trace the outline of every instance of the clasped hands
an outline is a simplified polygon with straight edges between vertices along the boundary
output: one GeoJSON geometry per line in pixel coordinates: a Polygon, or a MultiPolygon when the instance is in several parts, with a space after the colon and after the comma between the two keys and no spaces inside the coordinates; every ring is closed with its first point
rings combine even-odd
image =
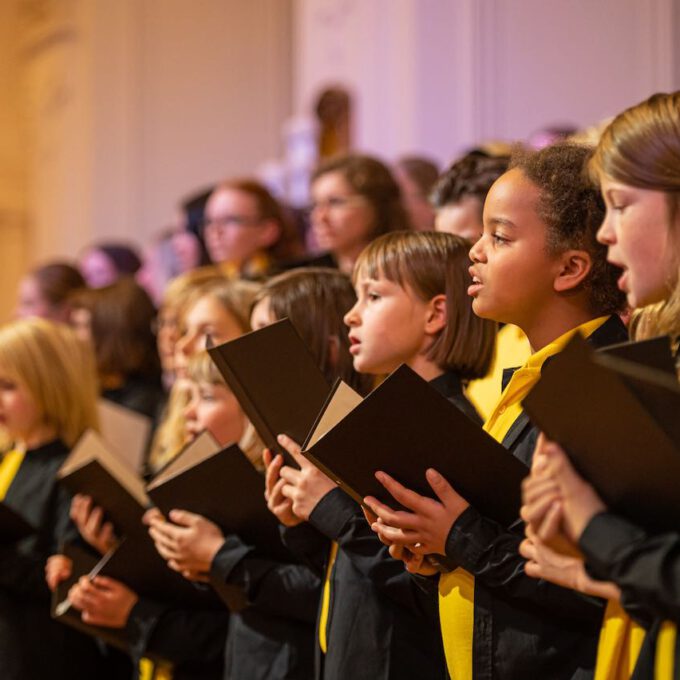
{"type": "Polygon", "coordinates": [[[305,458],[301,453],[301,446],[285,435],[278,435],[278,442],[300,466],[299,470],[284,464],[284,458],[279,454],[273,456],[271,451],[266,450],[263,457],[266,466],[265,497],[269,509],[284,526],[292,527],[308,520],[312,512],[322,498],[337,486],[334,482],[305,458]]]}
{"type": "Polygon", "coordinates": [[[531,473],[523,482],[523,504],[520,515],[526,524],[526,538],[520,546],[520,553],[528,560],[525,566],[525,573],[534,578],[544,579],[575,590],[607,599],[618,599],[620,592],[614,584],[596,581],[587,575],[578,542],[584,530],[593,517],[607,508],[591,485],[578,475],[562,448],[541,434],[538,439],[533,459],[531,473]]]}

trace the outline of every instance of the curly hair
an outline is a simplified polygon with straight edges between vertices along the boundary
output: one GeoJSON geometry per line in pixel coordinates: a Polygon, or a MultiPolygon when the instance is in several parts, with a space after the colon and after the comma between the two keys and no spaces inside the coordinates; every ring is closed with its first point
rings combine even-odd
{"type": "Polygon", "coordinates": [[[488,156],[475,151],[466,154],[454,162],[439,178],[430,195],[430,201],[435,208],[441,208],[460,201],[467,196],[472,196],[478,199],[480,203],[480,218],[484,201],[491,186],[499,177],[507,171],[510,160],[509,156],[488,156]]]}
{"type": "Polygon", "coordinates": [[[592,148],[571,143],[559,143],[535,152],[517,151],[513,156],[510,167],[519,169],[539,190],[538,214],[548,227],[546,242],[549,254],[554,255],[569,249],[579,249],[589,253],[592,263],[590,273],[582,284],[588,292],[591,310],[598,314],[611,314],[621,311],[625,306],[625,294],[617,288],[617,279],[621,271],[606,261],[607,247],[597,242],[596,234],[605,217],[605,206],[598,189],[587,175],[587,164],[593,152],[592,148]]]}

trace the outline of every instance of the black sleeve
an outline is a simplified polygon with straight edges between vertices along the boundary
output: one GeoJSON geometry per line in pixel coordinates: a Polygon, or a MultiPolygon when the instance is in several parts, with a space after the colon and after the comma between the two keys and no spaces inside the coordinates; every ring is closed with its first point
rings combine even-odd
{"type": "Polygon", "coordinates": [[[586,567],[589,574],[595,579],[615,582],[622,590],[622,604],[631,616],[646,624],[657,618],[669,618],[680,622],[680,535],[676,533],[649,535],[646,531],[623,518],[609,512],[597,514],[588,524],[581,537],[579,544],[586,558],[586,567]]]}
{"type": "Polygon", "coordinates": [[[19,542],[0,547],[0,587],[28,601],[49,601],[51,595],[45,579],[45,568],[48,557],[58,553],[63,542],[74,539],[79,535],[69,517],[71,498],[69,494],[62,489],[55,486],[51,494],[48,517],[48,525],[39,528],[38,535],[31,536],[19,542]]]}
{"type": "Polygon", "coordinates": [[[324,575],[331,544],[330,540],[309,523],[305,522],[293,527],[280,526],[281,538],[283,543],[295,556],[301,560],[319,576],[324,575]]]}
{"type": "Polygon", "coordinates": [[[164,659],[175,664],[198,662],[202,663],[223,657],[225,647],[229,616],[227,610],[189,610],[179,609],[141,596],[130,613],[125,630],[130,646],[130,655],[136,663],[143,657],[147,656],[164,659]]]}
{"type": "Polygon", "coordinates": [[[255,549],[243,543],[237,535],[229,535],[213,560],[211,567],[211,581],[216,581],[237,587],[245,593],[249,605],[257,607],[260,611],[285,618],[313,624],[316,619],[321,583],[320,577],[306,565],[279,562],[259,557],[255,549]]]}
{"type": "Polygon", "coordinates": [[[519,520],[509,529],[482,515],[470,505],[460,516],[452,526],[446,545],[446,554],[488,588],[500,590],[508,596],[522,600],[544,609],[551,617],[560,616],[571,619],[582,619],[591,621],[595,617],[601,617],[603,610],[603,601],[551,583],[541,579],[530,578],[524,571],[526,560],[519,554],[519,546],[523,539],[523,523],[519,520]]]}
{"type": "Polygon", "coordinates": [[[425,616],[430,619],[438,616],[438,603],[436,597],[422,589],[405,569],[402,562],[393,559],[389,554],[387,546],[383,545],[368,524],[359,505],[340,489],[336,488],[323,497],[314,509],[309,519],[310,523],[326,536],[337,543],[339,549],[352,562],[353,566],[381,592],[395,602],[419,616],[425,616]]]}

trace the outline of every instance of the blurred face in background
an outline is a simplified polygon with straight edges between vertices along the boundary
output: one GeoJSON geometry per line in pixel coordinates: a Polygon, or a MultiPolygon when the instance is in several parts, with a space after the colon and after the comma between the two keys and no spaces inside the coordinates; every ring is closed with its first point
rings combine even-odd
{"type": "Polygon", "coordinates": [[[399,183],[401,191],[403,204],[409,215],[412,226],[417,231],[429,231],[434,229],[435,212],[427,197],[415,181],[405,172],[397,167],[394,171],[395,178],[399,183]]]}
{"type": "Polygon", "coordinates": [[[174,368],[177,375],[181,377],[185,377],[188,358],[197,352],[205,349],[208,336],[216,345],[238,337],[243,334],[243,330],[235,318],[213,294],[208,293],[202,296],[188,308],[181,323],[180,336],[175,345],[174,368]]]}
{"type": "Polygon", "coordinates": [[[19,292],[16,310],[15,311],[15,318],[40,317],[55,320],[63,320],[54,316],[55,311],[50,303],[44,296],[37,281],[32,276],[27,276],[19,283],[19,292]]]}
{"type": "Polygon", "coordinates": [[[92,288],[100,288],[114,283],[119,277],[119,273],[113,261],[103,252],[97,249],[91,249],[82,256],[79,263],[79,268],[88,286],[92,288]]]}
{"type": "Polygon", "coordinates": [[[211,260],[215,263],[229,263],[242,264],[275,243],[280,235],[280,227],[274,220],[262,220],[255,197],[247,192],[228,188],[221,188],[212,193],[206,205],[205,214],[204,239],[211,260]]]}
{"type": "Polygon", "coordinates": [[[319,176],[314,182],[311,189],[313,205],[311,216],[311,222],[315,238],[320,248],[340,256],[356,257],[370,241],[374,231],[375,215],[373,207],[365,197],[356,193],[340,171],[332,171],[319,176]]]}
{"type": "Polygon", "coordinates": [[[200,263],[201,255],[200,244],[198,238],[194,233],[184,230],[175,232],[171,238],[172,247],[175,254],[179,271],[176,273],[183,273],[197,267],[200,263]]]}
{"type": "Polygon", "coordinates": [[[448,233],[462,237],[474,244],[481,236],[483,231],[482,212],[482,204],[476,196],[465,196],[459,201],[445,205],[436,211],[435,224],[435,231],[448,233]]]}
{"type": "Polygon", "coordinates": [[[157,315],[156,330],[157,347],[161,363],[161,367],[164,375],[173,375],[175,368],[175,348],[177,340],[179,336],[178,329],[178,313],[176,309],[169,305],[160,308],[157,315]]]}
{"type": "Polygon", "coordinates": [[[221,446],[240,441],[246,426],[246,419],[235,396],[227,386],[221,383],[197,382],[191,381],[191,395],[190,400],[184,412],[187,439],[192,440],[204,430],[208,430],[221,446]]]}
{"type": "Polygon", "coordinates": [[[0,425],[12,439],[20,440],[27,448],[32,448],[54,436],[53,429],[47,426],[35,399],[26,386],[6,374],[0,366],[0,425]]]}
{"type": "Polygon", "coordinates": [[[92,342],[91,321],[92,316],[90,310],[82,307],[76,307],[70,311],[69,323],[80,341],[90,343],[92,342]]]}

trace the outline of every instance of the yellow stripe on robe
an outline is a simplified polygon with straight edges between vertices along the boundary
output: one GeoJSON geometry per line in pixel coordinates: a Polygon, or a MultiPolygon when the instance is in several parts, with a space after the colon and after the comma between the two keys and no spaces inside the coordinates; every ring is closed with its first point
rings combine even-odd
{"type": "Polygon", "coordinates": [[[657,640],[655,660],[655,680],[674,680],[677,629],[675,624],[670,621],[663,621],[657,640]]]}
{"type": "Polygon", "coordinates": [[[319,630],[318,634],[321,651],[325,654],[328,646],[327,637],[327,630],[330,606],[331,582],[331,577],[334,564],[337,557],[338,545],[334,540],[331,546],[324,584],[322,599],[322,604],[321,613],[319,619],[319,630]]]}
{"type": "Polygon", "coordinates": [[[147,658],[140,659],[139,668],[139,680],[172,680],[172,670],[170,665],[162,662],[156,663],[147,658]]]}
{"type": "Polygon", "coordinates": [[[25,456],[25,451],[19,449],[15,449],[8,452],[4,455],[0,464],[0,500],[4,500],[8,490],[18,471],[25,456]]]}
{"type": "MultiPolygon", "coordinates": [[[[439,584],[439,606],[442,637],[449,674],[455,680],[472,680],[473,670],[474,592],[474,577],[461,567],[452,572],[441,576],[439,584]]],[[[522,411],[521,402],[539,380],[543,363],[550,357],[561,351],[577,331],[587,338],[610,318],[605,316],[594,319],[565,333],[532,355],[523,366],[515,372],[503,392],[493,411],[484,425],[484,429],[499,442],[503,440],[511,427],[522,411]]]]}
{"type": "Polygon", "coordinates": [[[597,659],[594,680],[629,680],[638,658],[645,635],[645,630],[631,619],[625,612],[622,606],[617,601],[609,601],[605,613],[597,650],[597,659]]]}
{"type": "Polygon", "coordinates": [[[473,636],[474,610],[474,577],[462,568],[458,568],[454,571],[440,577],[439,591],[440,621],[444,648],[446,652],[447,664],[450,676],[456,680],[472,680],[473,636]]]}

